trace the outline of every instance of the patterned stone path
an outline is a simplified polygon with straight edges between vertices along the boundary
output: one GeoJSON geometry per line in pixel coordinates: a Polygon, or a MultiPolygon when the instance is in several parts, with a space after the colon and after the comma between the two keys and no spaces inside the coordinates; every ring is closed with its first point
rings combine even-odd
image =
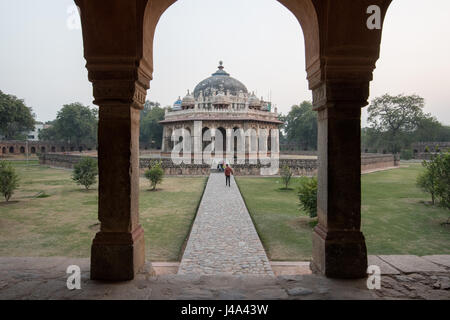
{"type": "Polygon", "coordinates": [[[225,187],[225,178],[223,173],[211,173],[193,225],[185,251],[177,274],[189,274],[212,275],[224,274],[241,275],[274,275],[269,262],[233,176],[231,180],[231,187],[225,187]]]}

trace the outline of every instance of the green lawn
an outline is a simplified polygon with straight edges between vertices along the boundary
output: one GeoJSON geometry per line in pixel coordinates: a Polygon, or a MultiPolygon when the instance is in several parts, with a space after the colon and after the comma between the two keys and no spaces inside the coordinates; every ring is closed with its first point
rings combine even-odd
{"type": "MultiPolygon", "coordinates": [[[[420,164],[410,164],[408,167],[362,175],[362,229],[365,236],[369,254],[414,254],[418,255],[435,254],[450,254],[450,227],[439,225],[450,216],[450,211],[428,205],[429,197],[415,186],[415,180],[418,173],[423,170],[420,164]]],[[[267,178],[237,177],[239,186],[263,244],[271,260],[311,260],[312,243],[311,243],[312,221],[300,210],[295,190],[299,182],[296,178],[290,187],[294,190],[285,191],[279,190],[281,184],[278,178],[267,178]]]]}
{"type": "MultiPolygon", "coordinates": [[[[40,166],[35,160],[27,166],[24,162],[13,162],[21,178],[20,186],[8,204],[0,200],[0,256],[58,256],[89,257],[92,238],[98,230],[97,209],[97,186],[88,192],[70,180],[71,171],[40,166]]],[[[450,216],[450,211],[427,204],[429,197],[414,186],[416,177],[423,168],[418,164],[410,164],[409,167],[369,174],[362,176],[362,228],[365,235],[369,254],[450,254],[450,227],[439,225],[450,216]]],[[[311,256],[311,236],[313,221],[300,211],[295,189],[299,179],[294,180],[289,191],[280,191],[281,184],[277,178],[237,177],[238,183],[261,239],[271,260],[309,260],[311,256]]],[[[158,191],[150,192],[147,180],[140,178],[140,221],[145,231],[147,257],[152,261],[179,261],[183,245],[187,237],[206,182],[206,177],[166,177],[158,191]]]]}
{"type": "MultiPolygon", "coordinates": [[[[89,257],[92,238],[99,229],[97,215],[97,185],[88,192],[70,180],[71,170],[55,169],[40,165],[35,161],[28,166],[23,162],[13,162],[21,178],[20,187],[11,199],[11,203],[6,203],[0,198],[0,256],[56,256],[89,257]],[[38,198],[40,192],[44,192],[50,197],[38,198]]],[[[145,231],[146,249],[147,257],[153,261],[179,261],[181,250],[190,230],[206,181],[206,177],[166,177],[163,183],[156,192],[149,191],[149,183],[141,177],[140,186],[140,221],[145,231]]]]}

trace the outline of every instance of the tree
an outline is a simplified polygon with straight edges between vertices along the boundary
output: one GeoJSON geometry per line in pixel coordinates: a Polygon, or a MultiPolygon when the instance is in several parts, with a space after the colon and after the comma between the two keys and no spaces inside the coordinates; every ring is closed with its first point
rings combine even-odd
{"type": "Polygon", "coordinates": [[[92,109],[79,103],[71,103],[73,104],[64,105],[62,109],[58,112],[56,120],[54,120],[49,128],[42,130],[39,137],[43,140],[48,141],[56,141],[66,143],[73,146],[79,146],[84,144],[90,146],[96,146],[97,142],[97,134],[98,120],[97,109],[92,109]]]}
{"type": "Polygon", "coordinates": [[[26,106],[23,100],[21,100],[12,95],[5,94],[0,90],[0,135],[4,136],[4,138],[9,140],[20,139],[24,139],[25,137],[24,132],[30,131],[34,129],[35,122],[34,118],[35,116],[32,111],[32,108],[26,106]]]}
{"type": "Polygon", "coordinates": [[[141,113],[140,134],[140,143],[143,145],[149,145],[152,147],[159,149],[161,148],[163,132],[163,126],[158,122],[164,120],[165,113],[165,109],[161,108],[159,103],[147,101],[141,113]]]}
{"type": "Polygon", "coordinates": [[[382,143],[380,143],[381,139],[381,135],[376,129],[368,127],[361,129],[361,147],[363,151],[366,150],[369,152],[376,152],[379,147],[382,147],[382,143]]]}
{"type": "Polygon", "coordinates": [[[78,163],[74,165],[74,170],[72,176],[72,180],[74,180],[78,185],[82,185],[88,190],[90,186],[96,183],[96,177],[98,173],[98,168],[97,161],[93,158],[87,157],[83,157],[78,163]]]}
{"type": "Polygon", "coordinates": [[[286,122],[285,127],[288,143],[295,143],[302,147],[306,150],[310,149],[317,150],[317,113],[313,109],[312,103],[308,101],[303,101],[299,106],[295,105],[291,107],[291,111],[284,118],[286,122]]]}
{"type": "Polygon", "coordinates": [[[16,189],[18,188],[19,178],[14,169],[11,165],[5,161],[0,161],[0,193],[4,196],[7,203],[11,197],[16,189]]]}
{"type": "Polygon", "coordinates": [[[286,165],[284,165],[281,170],[281,178],[285,186],[285,188],[283,189],[287,190],[293,174],[292,173],[291,169],[286,165]]]}
{"type": "Polygon", "coordinates": [[[386,94],[374,99],[368,109],[369,116],[368,122],[373,130],[377,133],[382,144],[386,146],[390,152],[397,154],[405,144],[404,142],[418,127],[421,121],[431,116],[423,113],[424,103],[424,99],[416,95],[406,96],[402,94],[395,96],[386,94]]]}
{"type": "Polygon", "coordinates": [[[301,180],[300,188],[299,186],[298,190],[298,194],[300,202],[301,207],[307,212],[308,212],[310,217],[313,218],[317,216],[317,177],[308,178],[306,177],[301,180]]]}
{"type": "Polygon", "coordinates": [[[412,137],[413,142],[422,142],[426,141],[429,142],[433,142],[450,141],[450,127],[442,125],[435,117],[426,117],[419,120],[417,128],[412,137]]]}
{"type": "Polygon", "coordinates": [[[150,165],[148,170],[145,172],[145,176],[149,181],[151,185],[152,189],[152,191],[156,190],[156,188],[157,184],[162,182],[164,174],[164,172],[162,168],[162,163],[160,162],[155,162],[150,165]]]}

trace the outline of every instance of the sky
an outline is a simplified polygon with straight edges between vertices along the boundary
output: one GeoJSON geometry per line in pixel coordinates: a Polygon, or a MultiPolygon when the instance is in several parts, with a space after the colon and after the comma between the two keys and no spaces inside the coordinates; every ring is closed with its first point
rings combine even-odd
{"type": "MultiPolygon", "coordinates": [[[[172,105],[174,101],[216,71],[220,59],[224,62],[225,70],[261,97],[268,98],[278,107],[278,111],[286,114],[292,105],[312,99],[306,80],[303,34],[300,25],[292,13],[276,0],[179,0],[164,13],[157,26],[154,43],[154,73],[147,99],[159,102],[163,106],[172,105]]],[[[58,110],[65,104],[77,102],[92,106],[92,85],[88,82],[83,55],[82,32],[73,18],[73,0],[0,0],[0,90],[25,100],[27,106],[32,107],[38,121],[54,120],[58,110]]],[[[385,93],[393,94],[417,94],[426,99],[425,112],[430,113],[445,124],[450,125],[450,92],[448,76],[450,72],[450,0],[393,0],[385,21],[380,55],[371,85],[370,100],[385,93]]],[[[363,111],[363,126],[367,114],[363,111]]]]}

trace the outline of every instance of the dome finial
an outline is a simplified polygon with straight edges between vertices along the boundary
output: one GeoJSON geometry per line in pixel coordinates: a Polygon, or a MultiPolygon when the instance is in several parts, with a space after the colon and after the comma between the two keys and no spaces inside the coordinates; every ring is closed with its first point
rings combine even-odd
{"type": "Polygon", "coordinates": [[[221,70],[225,69],[224,68],[223,66],[223,62],[221,59],[219,62],[219,67],[217,67],[221,70]]]}

